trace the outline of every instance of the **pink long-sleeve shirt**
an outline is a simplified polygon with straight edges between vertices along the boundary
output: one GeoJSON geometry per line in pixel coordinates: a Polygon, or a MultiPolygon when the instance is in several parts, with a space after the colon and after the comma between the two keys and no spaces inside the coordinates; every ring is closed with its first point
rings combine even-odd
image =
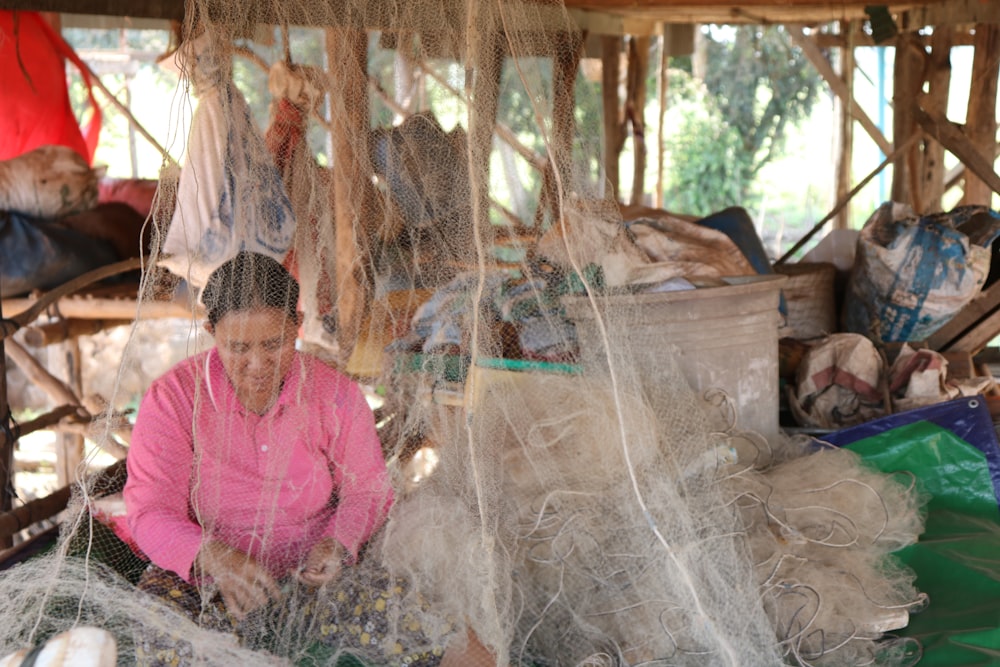
{"type": "Polygon", "coordinates": [[[384,521],[393,497],[372,414],[359,388],[349,379],[312,356],[297,353],[275,404],[262,416],[243,408],[214,348],[183,361],[151,385],[140,406],[127,461],[128,478],[124,491],[129,528],[140,549],[157,565],[190,581],[192,565],[203,541],[214,538],[252,555],[279,578],[300,564],[311,547],[323,537],[334,537],[354,559],[360,547],[384,521]]]}

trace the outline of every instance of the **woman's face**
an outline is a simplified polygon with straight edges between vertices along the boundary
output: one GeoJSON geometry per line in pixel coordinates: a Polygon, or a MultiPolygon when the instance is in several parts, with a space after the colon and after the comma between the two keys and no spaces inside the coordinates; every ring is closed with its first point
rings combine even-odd
{"type": "Polygon", "coordinates": [[[258,412],[266,411],[278,396],[282,382],[289,370],[294,357],[295,341],[300,318],[291,318],[283,309],[263,307],[226,313],[214,326],[206,323],[206,329],[215,337],[216,347],[225,370],[240,400],[246,408],[258,412]]]}

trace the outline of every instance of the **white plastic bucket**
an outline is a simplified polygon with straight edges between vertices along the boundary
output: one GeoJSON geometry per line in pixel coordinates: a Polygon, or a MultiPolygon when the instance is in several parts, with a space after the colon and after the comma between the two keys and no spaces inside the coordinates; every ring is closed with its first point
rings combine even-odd
{"type": "Polygon", "coordinates": [[[614,355],[628,348],[647,387],[655,386],[657,368],[666,367],[656,359],[666,354],[674,354],[682,375],[698,393],[720,388],[731,400],[737,416],[737,428],[754,431],[770,439],[779,433],[778,329],[782,320],[778,309],[780,290],[787,277],[780,274],[726,278],[727,285],[672,292],[597,297],[597,312],[587,297],[563,297],[566,316],[575,323],[583,360],[599,359],[607,355],[595,316],[598,311],[608,324],[610,340],[614,355]]]}

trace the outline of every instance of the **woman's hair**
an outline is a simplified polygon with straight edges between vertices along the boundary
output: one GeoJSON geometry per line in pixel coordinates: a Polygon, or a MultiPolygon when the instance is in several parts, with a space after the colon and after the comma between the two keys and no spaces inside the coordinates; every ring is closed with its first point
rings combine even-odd
{"type": "Polygon", "coordinates": [[[209,322],[214,326],[229,312],[239,312],[261,307],[269,307],[283,310],[292,318],[296,317],[299,294],[299,284],[285,267],[269,256],[249,251],[242,251],[215,269],[209,277],[202,295],[202,301],[206,308],[209,322]]]}

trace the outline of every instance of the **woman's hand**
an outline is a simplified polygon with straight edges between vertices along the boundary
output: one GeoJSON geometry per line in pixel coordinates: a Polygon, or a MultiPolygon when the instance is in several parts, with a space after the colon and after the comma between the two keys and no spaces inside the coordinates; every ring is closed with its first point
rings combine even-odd
{"type": "Polygon", "coordinates": [[[208,541],[203,544],[195,561],[195,570],[210,576],[221,593],[227,609],[233,616],[240,620],[249,612],[261,607],[271,601],[278,601],[282,596],[279,586],[269,572],[251,556],[217,541],[208,541]]]}
{"type": "Polygon", "coordinates": [[[322,538],[310,551],[302,565],[296,573],[297,579],[302,583],[313,586],[321,586],[334,580],[338,577],[343,566],[344,549],[334,538],[322,538]]]}

